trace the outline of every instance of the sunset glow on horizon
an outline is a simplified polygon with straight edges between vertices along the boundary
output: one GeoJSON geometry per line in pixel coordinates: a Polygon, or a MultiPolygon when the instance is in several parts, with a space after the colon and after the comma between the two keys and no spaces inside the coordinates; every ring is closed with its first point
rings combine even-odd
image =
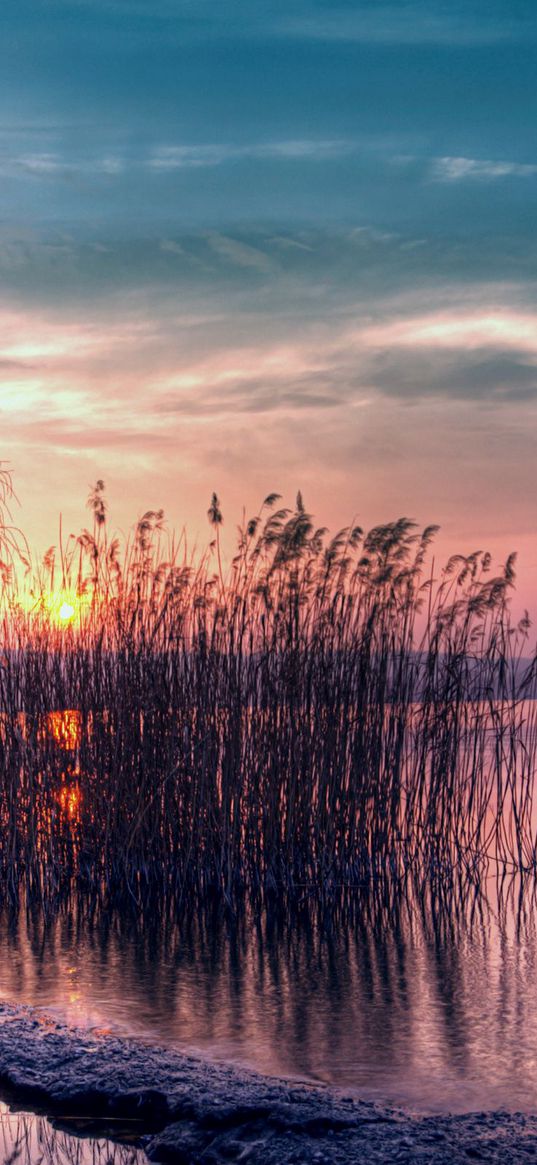
{"type": "Polygon", "coordinates": [[[247,1160],[253,1165],[484,1159],[518,1165],[537,1147],[535,967],[537,963],[537,145],[537,5],[527,0],[91,0],[2,0],[0,19],[0,768],[0,1070],[8,1103],[0,1105],[5,1161],[49,1163],[247,1160]]]}
{"type": "Polygon", "coordinates": [[[87,489],[98,477],[106,480],[112,527],[125,533],[147,508],[164,508],[169,531],[187,526],[190,542],[203,547],[210,536],[205,513],[213,489],[223,505],[222,551],[230,560],[236,523],[274,489],[290,504],[299,488],[319,523],[336,530],[355,516],[365,527],[403,515],[440,525],[437,557],[487,547],[498,562],[519,551],[519,601],[537,612],[536,504],[533,477],[537,423],[537,332],[531,216],[537,176],[530,126],[536,91],[526,49],[537,33],[531,11],[484,10],[477,1],[449,16],[443,5],[404,2],[404,21],[396,8],[336,5],[327,13],[313,0],[276,6],[270,20],[236,0],[222,10],[206,0],[200,25],[181,1],[154,6],[147,21],[143,4],[53,0],[44,27],[36,0],[7,1],[3,72],[12,118],[0,131],[4,207],[0,237],[0,456],[12,469],[21,507],[13,513],[37,557],[58,541],[59,515],[68,534],[85,527],[87,489]],[[492,81],[507,72],[509,85],[492,81]]]}

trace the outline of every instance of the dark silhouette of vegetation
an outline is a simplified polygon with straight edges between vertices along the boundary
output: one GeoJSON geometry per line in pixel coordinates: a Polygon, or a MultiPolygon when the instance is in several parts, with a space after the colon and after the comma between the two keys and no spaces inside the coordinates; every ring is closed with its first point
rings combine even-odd
{"type": "Polygon", "coordinates": [[[219,536],[223,513],[215,493],[207,514],[217,540],[196,561],[187,554],[187,538],[166,533],[162,510],[145,512],[125,545],[109,533],[104,485],[100,480],[88,498],[94,525],[47,555],[36,569],[12,569],[22,543],[3,521],[12,559],[3,573],[0,687],[0,877],[12,896],[21,888],[46,903],[73,879],[103,894],[126,893],[136,901],[155,889],[181,899],[187,890],[222,895],[228,902],[244,890],[265,895],[368,885],[381,878],[449,879],[455,870],[478,879],[487,867],[537,871],[537,824],[533,811],[536,746],[537,663],[528,646],[529,618],[512,626],[508,602],[514,583],[514,557],[495,575],[487,553],[453,557],[435,580],[428,557],[436,526],[421,531],[405,517],[365,532],[353,525],[331,536],[315,525],[299,494],[291,511],[272,493],[257,515],[240,526],[235,557],[225,574],[219,536]],[[53,604],[65,595],[74,618],[64,626],[53,604]]]}

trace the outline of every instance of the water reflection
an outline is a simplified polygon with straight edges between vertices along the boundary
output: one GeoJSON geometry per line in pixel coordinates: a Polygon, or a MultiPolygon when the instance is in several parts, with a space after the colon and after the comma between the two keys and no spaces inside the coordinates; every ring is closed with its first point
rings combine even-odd
{"type": "Polygon", "coordinates": [[[83,726],[81,712],[68,709],[49,712],[39,718],[38,737],[41,743],[51,740],[58,746],[61,758],[57,802],[64,822],[74,825],[79,821],[81,806],[79,751],[82,740],[83,726]]]}
{"type": "MultiPolygon", "coordinates": [[[[537,1016],[533,1007],[537,944],[533,899],[526,893],[520,899],[517,886],[488,886],[485,896],[449,893],[445,900],[413,893],[361,896],[357,891],[323,911],[308,901],[291,913],[245,906],[232,916],[212,905],[180,902],[181,920],[162,914],[162,899],[145,914],[129,917],[124,900],[118,913],[97,903],[95,883],[82,905],[74,901],[46,921],[40,905],[0,916],[0,993],[7,999],[47,1007],[74,1023],[130,1033],[278,1074],[324,1081],[368,1096],[388,1098],[426,1110],[505,1107],[534,1109],[537,1104],[537,1016]]],[[[78,854],[81,819],[92,827],[92,740],[100,734],[108,747],[111,738],[105,714],[84,720],[78,711],[64,710],[18,720],[22,740],[38,740],[39,778],[27,786],[27,815],[32,827],[37,789],[44,803],[38,847],[56,848],[64,864],[78,854]]],[[[114,828],[120,828],[123,810],[114,819],[114,828]]]]}
{"type": "Polygon", "coordinates": [[[129,1146],[117,1145],[103,1139],[77,1137],[53,1128],[45,1118],[22,1112],[11,1112],[5,1104],[0,1103],[0,1156],[4,1165],[45,1165],[141,1165],[148,1160],[142,1151],[129,1146]]]}
{"type": "Polygon", "coordinates": [[[93,891],[128,881],[130,895],[158,882],[164,891],[183,893],[186,885],[209,890],[216,886],[228,897],[244,887],[345,883],[358,886],[389,864],[396,878],[413,866],[428,876],[429,869],[473,868],[477,883],[491,865],[500,863],[505,870],[537,871],[537,810],[533,797],[537,736],[537,700],[463,700],[460,725],[453,727],[449,705],[411,702],[401,710],[389,701],[376,721],[369,705],[357,744],[351,748],[345,732],[362,721],[354,705],[337,712],[342,738],[340,752],[324,757],[325,729],[310,709],[305,742],[295,750],[292,718],[284,732],[270,704],[244,708],[234,726],[233,747],[228,748],[229,709],[224,701],[210,716],[187,703],[172,709],[163,699],[144,709],[129,701],[119,709],[105,700],[102,706],[0,714],[0,759],[3,774],[0,801],[0,870],[13,898],[21,887],[38,895],[47,907],[74,876],[83,878],[93,891]],[[399,760],[395,779],[389,758],[393,748],[399,760]]]}
{"type": "Polygon", "coordinates": [[[537,1013],[534,1005],[537,940],[533,899],[519,899],[514,884],[507,893],[489,886],[489,900],[457,903],[404,898],[332,905],[327,919],[316,906],[306,905],[290,917],[245,909],[233,919],[217,908],[193,909],[180,925],[172,920],[136,919],[70,908],[46,925],[40,911],[3,919],[0,958],[0,993],[6,998],[44,1006],[72,1022],[136,1035],[256,1067],[265,1072],[324,1081],[373,1097],[388,1097],[426,1111],[505,1107],[534,1109],[537,1104],[537,1013]]]}
{"type": "Polygon", "coordinates": [[[51,737],[64,751],[75,752],[80,746],[82,735],[82,713],[78,710],[70,709],[47,712],[39,718],[38,736],[43,740],[51,737]]]}

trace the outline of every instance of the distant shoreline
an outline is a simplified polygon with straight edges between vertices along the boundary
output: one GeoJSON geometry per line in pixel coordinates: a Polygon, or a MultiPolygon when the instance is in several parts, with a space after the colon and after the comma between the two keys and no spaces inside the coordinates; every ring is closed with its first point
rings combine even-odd
{"type": "Polygon", "coordinates": [[[54,1123],[68,1128],[86,1117],[90,1134],[109,1136],[111,1129],[131,1126],[149,1160],[180,1165],[215,1165],[219,1162],[247,1160],[249,1165],[307,1165],[314,1162],[336,1165],[364,1162],[385,1165],[389,1162],[455,1165],[474,1159],[514,1165],[537,1156],[537,1115],[500,1112],[422,1117],[390,1106],[357,1100],[335,1090],[274,1079],[128,1039],[67,1027],[42,1011],[3,1003],[0,1007],[0,1087],[11,1106],[26,1105],[50,1117],[54,1123]]]}

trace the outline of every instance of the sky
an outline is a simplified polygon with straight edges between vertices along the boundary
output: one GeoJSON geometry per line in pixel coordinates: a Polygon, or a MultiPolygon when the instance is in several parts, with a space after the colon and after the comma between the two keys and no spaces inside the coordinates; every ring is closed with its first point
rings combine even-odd
{"type": "Polygon", "coordinates": [[[531,0],[352,2],[298,0],[2,0],[0,49],[0,457],[13,468],[20,505],[15,515],[37,549],[57,541],[58,515],[74,531],[89,522],[85,504],[91,482],[105,479],[113,524],[124,530],[146,509],[164,507],[170,527],[186,524],[202,542],[209,536],[206,511],[213,489],[221,498],[228,548],[243,510],[253,514],[266,493],[278,491],[291,503],[298,488],[320,521],[335,529],[352,520],[367,526],[404,516],[441,525],[437,554],[489,549],[499,561],[518,549],[520,601],[537,612],[535,453],[537,442],[537,340],[535,207],[537,195],[537,10],[531,0]]]}

